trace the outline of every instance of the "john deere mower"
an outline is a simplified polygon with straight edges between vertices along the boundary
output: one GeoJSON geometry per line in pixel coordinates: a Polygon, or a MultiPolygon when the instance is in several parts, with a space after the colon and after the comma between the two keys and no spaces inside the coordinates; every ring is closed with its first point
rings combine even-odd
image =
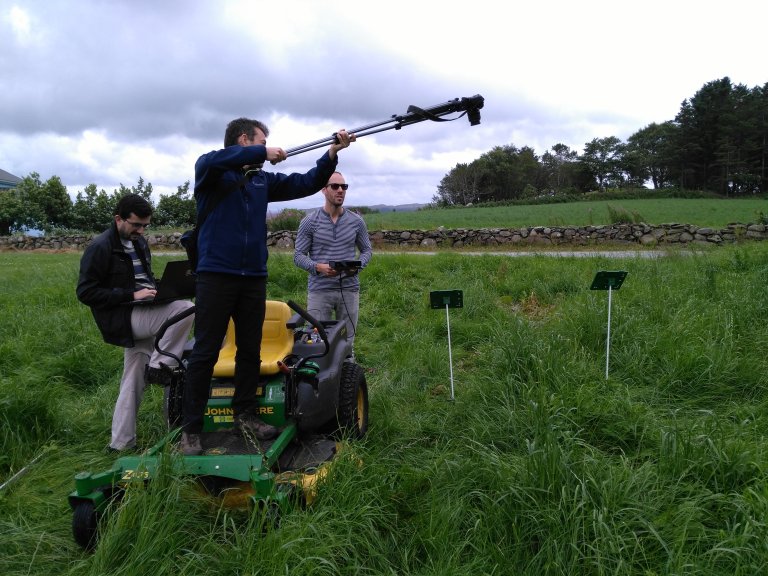
{"type": "MultiPolygon", "coordinates": [[[[222,499],[223,505],[264,509],[275,515],[297,505],[310,504],[315,494],[315,483],[327,470],[343,439],[362,439],[368,428],[368,389],[363,368],[353,360],[345,322],[316,320],[295,302],[268,301],[262,336],[259,399],[259,415],[266,422],[281,429],[280,435],[272,441],[261,441],[234,433],[231,402],[234,391],[235,342],[234,327],[231,322],[213,374],[202,436],[204,452],[198,456],[185,456],[172,448],[181,434],[180,423],[187,350],[170,376],[164,395],[164,406],[170,432],[143,454],[119,457],[109,470],[100,473],[82,472],[75,475],[75,489],[68,497],[73,513],[72,525],[74,538],[83,548],[90,549],[96,545],[99,523],[131,482],[149,482],[159,473],[161,457],[168,461],[174,474],[193,476],[206,491],[222,499]]],[[[195,311],[191,308],[167,321],[156,337],[156,348],[167,327],[195,311]]]]}

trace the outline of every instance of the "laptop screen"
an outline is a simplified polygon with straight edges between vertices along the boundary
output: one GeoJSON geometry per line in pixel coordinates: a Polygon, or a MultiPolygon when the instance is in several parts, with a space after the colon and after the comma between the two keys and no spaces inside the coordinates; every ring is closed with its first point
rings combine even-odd
{"type": "Polygon", "coordinates": [[[133,304],[156,304],[174,300],[194,298],[195,294],[195,276],[190,268],[188,259],[180,261],[171,261],[167,263],[154,298],[134,301],[133,304]]]}

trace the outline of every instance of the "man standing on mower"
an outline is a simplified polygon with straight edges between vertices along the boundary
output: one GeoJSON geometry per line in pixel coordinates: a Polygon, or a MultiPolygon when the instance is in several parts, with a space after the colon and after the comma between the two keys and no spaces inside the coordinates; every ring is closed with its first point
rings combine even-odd
{"type": "Polygon", "coordinates": [[[257,390],[259,385],[262,326],[265,317],[267,273],[266,216],[268,203],[306,197],[321,189],[336,168],[338,152],[356,139],[342,129],[336,135],[336,140],[307,173],[286,174],[266,172],[261,169],[265,161],[275,164],[286,159],[286,152],[280,147],[267,147],[268,128],[261,121],[239,118],[229,123],[225,131],[224,148],[201,156],[195,164],[195,193],[198,217],[207,212],[207,217],[199,230],[196,296],[195,344],[187,367],[183,406],[183,429],[180,446],[185,455],[202,454],[201,434],[212,374],[231,317],[234,321],[236,348],[233,407],[235,432],[266,440],[277,436],[279,430],[258,418],[257,390]],[[215,207],[208,213],[205,207],[215,202],[215,207]]]}
{"type": "MultiPolygon", "coordinates": [[[[79,280],[76,291],[78,299],[89,307],[106,343],[124,347],[124,368],[113,416],[110,451],[132,450],[136,444],[136,420],[146,383],[167,384],[176,362],[154,349],[155,336],[167,319],[193,306],[189,300],[179,300],[157,305],[152,304],[134,305],[135,302],[153,298],[157,291],[157,284],[152,272],[150,248],[143,234],[149,226],[152,208],[146,199],[136,194],[128,194],[120,199],[114,211],[114,220],[109,229],[92,240],[85,250],[80,262],[79,280]]],[[[167,329],[159,344],[162,349],[181,358],[195,316],[191,314],[167,329]]]]}
{"type": "Polygon", "coordinates": [[[365,221],[357,214],[343,207],[348,186],[343,175],[338,171],[333,173],[323,190],[325,199],[324,207],[308,214],[301,221],[296,238],[294,259],[295,265],[309,272],[307,309],[310,314],[319,320],[343,320],[347,322],[348,341],[353,348],[359,313],[359,269],[337,271],[328,263],[360,259],[360,269],[367,265],[372,255],[372,249],[365,221]],[[355,256],[359,250],[359,259],[355,256]]]}

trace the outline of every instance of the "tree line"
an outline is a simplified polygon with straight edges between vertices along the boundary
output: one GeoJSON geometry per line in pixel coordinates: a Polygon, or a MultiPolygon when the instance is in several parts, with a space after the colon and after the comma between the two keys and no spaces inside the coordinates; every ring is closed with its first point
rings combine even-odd
{"type": "Polygon", "coordinates": [[[187,228],[195,222],[196,204],[191,192],[189,181],[178,187],[176,193],[168,195],[160,195],[159,202],[155,203],[152,197],[153,188],[151,183],[146,183],[140,176],[137,185],[129,187],[122,185],[109,194],[104,190],[97,190],[96,184],[90,184],[72,200],[66,187],[56,175],[42,183],[38,173],[33,172],[22,180],[14,189],[0,191],[0,235],[8,235],[14,231],[37,230],[49,233],[59,230],[77,230],[85,232],[103,231],[112,223],[115,208],[120,198],[129,193],[138,194],[147,199],[153,207],[152,226],[187,228]]]}
{"type": "MultiPolygon", "coordinates": [[[[653,123],[631,135],[625,143],[616,137],[596,138],[586,144],[581,155],[560,142],[539,157],[531,147],[497,146],[469,164],[458,164],[443,177],[432,200],[436,207],[578,195],[589,192],[645,187],[648,182],[653,188],[705,191],[727,196],[760,195],[768,190],[768,84],[750,89],[725,77],[705,84],[692,98],[684,100],[675,119],[659,124],[653,123]]],[[[0,236],[33,228],[48,233],[60,230],[100,231],[110,225],[115,204],[126,193],[138,193],[154,205],[153,225],[180,228],[191,226],[195,218],[195,203],[188,180],[175,193],[161,196],[156,206],[152,198],[152,185],[139,178],[137,185],[129,188],[122,185],[110,194],[91,183],[72,200],[60,178],[55,175],[43,183],[34,171],[15,188],[0,191],[0,236]]]]}
{"type": "Polygon", "coordinates": [[[509,201],[548,196],[583,194],[587,192],[626,188],[641,188],[649,184],[655,189],[697,190],[728,196],[756,195],[768,191],[766,164],[768,157],[768,84],[750,89],[741,84],[733,85],[728,76],[705,84],[692,98],[684,100],[674,119],[660,124],[653,123],[631,135],[625,143],[616,137],[596,138],[586,144],[581,155],[559,142],[539,157],[531,147],[497,146],[469,164],[457,164],[440,182],[433,202],[440,206],[509,201]]]}

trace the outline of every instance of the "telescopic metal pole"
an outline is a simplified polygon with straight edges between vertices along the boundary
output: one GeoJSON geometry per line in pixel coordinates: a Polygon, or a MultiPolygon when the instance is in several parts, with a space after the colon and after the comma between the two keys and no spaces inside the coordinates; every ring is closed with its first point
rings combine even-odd
{"type": "MultiPolygon", "coordinates": [[[[336,138],[335,134],[330,137],[286,150],[286,158],[306,152],[327,146],[336,142],[336,138]]],[[[389,126],[375,130],[370,130],[366,132],[359,132],[360,128],[348,131],[355,134],[356,138],[361,138],[361,137],[395,128],[398,129],[402,126],[398,125],[396,126],[389,126]]]]}
{"type": "MultiPolygon", "coordinates": [[[[400,129],[405,126],[427,120],[436,121],[451,121],[467,115],[471,125],[476,125],[480,123],[480,110],[484,105],[484,98],[479,95],[470,97],[458,98],[438,105],[423,109],[411,105],[405,115],[393,115],[388,119],[363,126],[347,131],[355,134],[357,138],[393,129],[400,129]],[[448,114],[461,112],[461,114],[454,118],[447,119],[442,117],[448,114]]],[[[336,133],[329,137],[317,140],[286,150],[286,157],[288,157],[329,145],[337,141],[336,133]]]]}
{"type": "MultiPolygon", "coordinates": [[[[288,157],[329,145],[336,142],[336,135],[334,134],[329,137],[315,141],[286,150],[286,157],[288,157]]],[[[395,118],[347,131],[355,134],[358,138],[367,135],[395,128],[395,126],[384,127],[374,131],[372,129],[383,125],[398,121],[401,117],[396,117],[395,118]]]]}

